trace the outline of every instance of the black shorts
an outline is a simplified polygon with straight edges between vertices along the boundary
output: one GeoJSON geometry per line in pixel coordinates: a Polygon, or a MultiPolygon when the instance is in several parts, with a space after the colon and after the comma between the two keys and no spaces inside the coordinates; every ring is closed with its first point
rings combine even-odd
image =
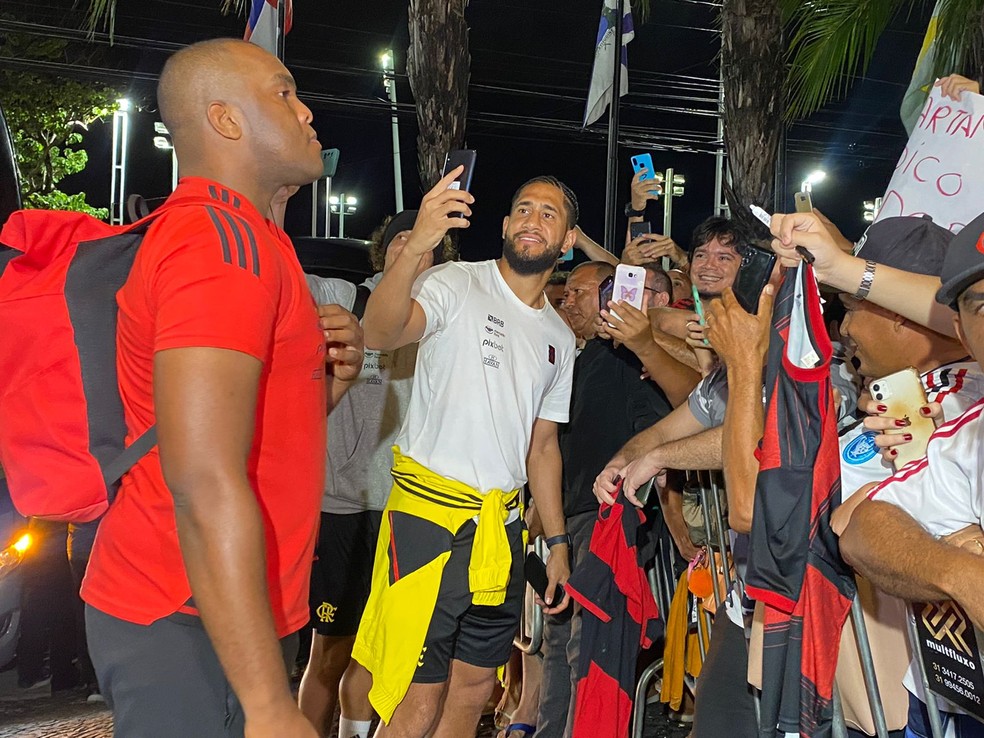
{"type": "Polygon", "coordinates": [[[366,511],[361,513],[343,514],[321,513],[321,522],[312,570],[309,600],[313,627],[320,635],[342,637],[356,634],[370,592],[374,557],[382,513],[378,511],[366,511]]]}
{"type": "Polygon", "coordinates": [[[497,606],[480,606],[472,604],[472,594],[469,590],[468,569],[477,525],[471,520],[461,528],[453,539],[451,556],[444,568],[435,609],[413,679],[416,683],[439,683],[448,680],[451,659],[456,659],[478,667],[497,668],[508,661],[519,624],[525,589],[523,566],[522,520],[518,519],[505,527],[513,559],[504,603],[497,606]]]}
{"type": "MultiPolygon", "coordinates": [[[[89,649],[101,691],[113,711],[114,735],[147,738],[172,738],[176,736],[195,736],[199,738],[243,738],[245,722],[244,712],[226,676],[200,619],[192,615],[176,613],[145,626],[121,620],[87,605],[85,615],[89,649]]],[[[299,638],[296,633],[280,640],[288,674],[296,659],[299,638]]]]}

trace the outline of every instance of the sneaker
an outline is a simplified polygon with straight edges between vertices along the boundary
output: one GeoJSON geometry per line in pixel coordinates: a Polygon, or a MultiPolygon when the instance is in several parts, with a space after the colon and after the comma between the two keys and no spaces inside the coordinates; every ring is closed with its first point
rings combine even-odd
{"type": "Polygon", "coordinates": [[[88,686],[87,691],[86,702],[90,704],[98,704],[105,703],[105,699],[99,690],[97,686],[88,686]]]}

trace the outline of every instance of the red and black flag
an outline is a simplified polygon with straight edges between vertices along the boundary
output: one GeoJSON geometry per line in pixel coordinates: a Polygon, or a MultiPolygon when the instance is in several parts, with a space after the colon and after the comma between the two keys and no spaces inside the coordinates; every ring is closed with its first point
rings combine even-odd
{"type": "Polygon", "coordinates": [[[613,506],[602,505],[592,534],[589,553],[576,568],[565,588],[583,608],[573,731],[573,738],[623,738],[627,736],[631,719],[637,660],[640,650],[649,647],[662,632],[662,625],[658,620],[658,610],[643,566],[654,558],[656,543],[651,527],[644,526],[645,518],[641,510],[628,503],[620,490],[613,506]]]}
{"type": "Polygon", "coordinates": [[[825,328],[819,294],[811,265],[802,262],[796,271],[787,270],[775,303],[766,374],[767,399],[764,432],[759,451],[760,468],[757,481],[746,584],[747,594],[765,605],[760,736],[770,738],[789,732],[812,738],[831,735],[832,691],[840,636],[855,590],[852,573],[840,557],[837,538],[830,526],[831,514],[840,501],[840,474],[836,418],[830,374],[832,347],[825,328]]]}

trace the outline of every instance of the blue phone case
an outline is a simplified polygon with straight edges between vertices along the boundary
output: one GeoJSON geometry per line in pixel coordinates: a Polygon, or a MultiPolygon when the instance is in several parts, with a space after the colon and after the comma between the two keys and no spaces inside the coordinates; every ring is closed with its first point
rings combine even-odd
{"type": "Polygon", "coordinates": [[[647,153],[645,154],[635,155],[631,157],[631,163],[633,168],[633,172],[637,173],[644,168],[648,170],[647,174],[640,179],[643,181],[653,179],[655,175],[655,168],[653,163],[651,154],[647,153]]]}
{"type": "MultiPolygon", "coordinates": [[[[640,181],[647,181],[655,178],[655,168],[651,154],[646,153],[632,156],[630,160],[634,173],[638,173],[643,168],[647,169],[647,173],[642,177],[640,181]]],[[[659,189],[649,191],[659,196],[659,189]]]]}

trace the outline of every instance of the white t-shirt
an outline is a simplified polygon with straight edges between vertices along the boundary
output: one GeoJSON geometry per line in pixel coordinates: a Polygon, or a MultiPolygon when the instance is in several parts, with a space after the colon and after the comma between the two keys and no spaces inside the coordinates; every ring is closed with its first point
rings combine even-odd
{"type": "Polygon", "coordinates": [[[454,262],[433,267],[418,278],[411,293],[426,315],[426,326],[419,347],[410,404],[398,441],[401,451],[433,471],[481,490],[519,488],[527,481],[526,462],[533,424],[537,418],[562,423],[568,420],[575,346],[573,334],[547,301],[539,310],[521,302],[503,279],[495,260],[474,263],[454,262]]]}
{"type": "MultiPolygon", "coordinates": [[[[956,418],[984,396],[984,373],[976,362],[954,362],[922,374],[921,378],[928,401],[941,403],[945,420],[956,418]]],[[[885,480],[894,473],[892,465],[884,461],[874,441],[877,433],[873,431],[866,431],[863,423],[859,422],[841,434],[840,439],[842,494],[844,499],[848,498],[864,485],[885,480]]]]}
{"type": "MultiPolygon", "coordinates": [[[[984,400],[980,400],[962,415],[938,428],[930,439],[925,458],[908,463],[894,475],[869,492],[870,498],[896,505],[913,517],[934,537],[943,537],[973,524],[984,526],[984,482],[981,477],[984,466],[984,400]]],[[[908,690],[924,701],[923,690],[914,661],[903,681],[908,690]]],[[[960,708],[939,697],[940,707],[952,712],[964,712],[960,708]]]]}

